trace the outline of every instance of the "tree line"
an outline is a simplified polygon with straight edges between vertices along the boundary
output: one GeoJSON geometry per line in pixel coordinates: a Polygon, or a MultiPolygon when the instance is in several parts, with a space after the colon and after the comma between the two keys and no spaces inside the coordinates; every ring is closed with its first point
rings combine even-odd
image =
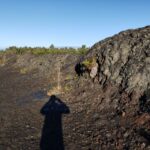
{"type": "Polygon", "coordinates": [[[29,53],[37,55],[48,54],[81,54],[81,55],[86,53],[89,49],[86,45],[82,45],[82,46],[77,48],[71,47],[59,47],[61,48],[55,47],[52,43],[48,48],[44,47],[20,47],[12,46],[8,48],[6,48],[4,52],[9,53],[11,53],[20,54],[20,55],[25,53],[29,53]]]}

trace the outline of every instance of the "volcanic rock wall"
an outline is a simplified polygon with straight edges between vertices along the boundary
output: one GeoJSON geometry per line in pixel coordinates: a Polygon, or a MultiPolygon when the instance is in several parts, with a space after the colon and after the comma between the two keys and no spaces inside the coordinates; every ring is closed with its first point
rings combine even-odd
{"type": "Polygon", "coordinates": [[[97,60],[99,64],[99,73],[98,71],[99,80],[100,84],[104,84],[108,82],[110,82],[117,85],[122,89],[128,91],[126,92],[131,92],[134,90],[138,90],[142,92],[147,90],[149,88],[150,84],[150,26],[147,26],[147,27],[139,29],[133,30],[129,30],[121,32],[118,34],[110,38],[108,38],[95,44],[91,49],[84,59],[87,59],[91,57],[97,57],[97,60]]]}

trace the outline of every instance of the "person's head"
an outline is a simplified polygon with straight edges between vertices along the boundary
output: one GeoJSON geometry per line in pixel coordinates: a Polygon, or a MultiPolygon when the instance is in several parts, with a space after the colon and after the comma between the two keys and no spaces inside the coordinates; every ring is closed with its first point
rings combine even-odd
{"type": "Polygon", "coordinates": [[[50,100],[51,101],[55,101],[56,100],[56,96],[55,95],[51,95],[50,100]]]}

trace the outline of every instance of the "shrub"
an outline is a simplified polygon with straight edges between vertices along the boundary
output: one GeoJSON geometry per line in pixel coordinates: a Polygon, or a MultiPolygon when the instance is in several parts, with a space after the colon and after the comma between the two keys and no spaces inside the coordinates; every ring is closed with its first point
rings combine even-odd
{"type": "Polygon", "coordinates": [[[89,68],[93,67],[96,63],[96,58],[95,57],[91,57],[93,58],[86,59],[81,63],[83,64],[88,68],[89,68]]]}

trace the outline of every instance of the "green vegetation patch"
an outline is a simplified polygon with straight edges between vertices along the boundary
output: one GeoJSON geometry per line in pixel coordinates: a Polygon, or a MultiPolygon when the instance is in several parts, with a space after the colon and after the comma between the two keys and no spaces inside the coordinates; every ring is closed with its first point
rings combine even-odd
{"type": "Polygon", "coordinates": [[[83,45],[79,48],[66,47],[64,48],[55,48],[55,47],[51,45],[49,48],[41,47],[37,47],[33,48],[29,47],[17,47],[13,46],[8,48],[3,52],[8,53],[14,53],[20,55],[27,53],[30,53],[36,55],[54,54],[76,54],[83,55],[87,53],[88,49],[85,45],[83,45]]]}
{"type": "Polygon", "coordinates": [[[83,64],[88,68],[90,68],[94,66],[95,66],[96,62],[96,58],[94,57],[86,59],[81,63],[83,64]]]}

